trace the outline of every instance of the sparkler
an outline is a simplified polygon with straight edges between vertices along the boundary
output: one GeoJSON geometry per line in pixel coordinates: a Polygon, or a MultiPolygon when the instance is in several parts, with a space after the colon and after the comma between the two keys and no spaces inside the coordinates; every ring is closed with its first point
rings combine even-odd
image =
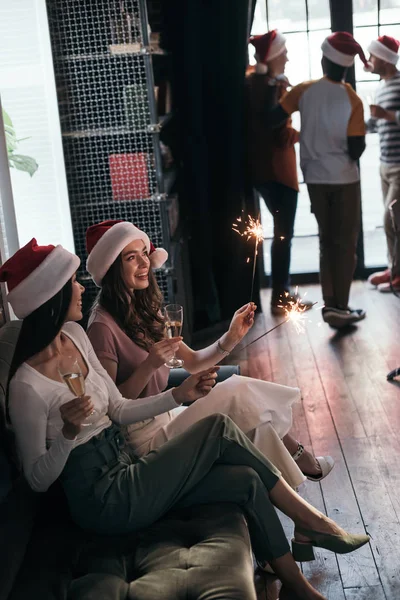
{"type": "MultiPolygon", "coordinates": [[[[307,308],[301,305],[301,300],[297,296],[297,287],[295,299],[287,301],[285,304],[277,305],[283,309],[286,315],[285,319],[243,347],[239,349],[240,352],[261,339],[287,322],[292,322],[298,334],[305,332],[305,326],[304,324],[307,319],[304,313],[307,308]]],[[[285,293],[286,299],[289,297],[289,293],[285,293]]],[[[315,306],[316,302],[311,306],[315,306]]]]}
{"type": "MultiPolygon", "coordinates": [[[[254,247],[253,266],[250,300],[251,302],[253,295],[255,274],[258,251],[258,246],[260,242],[264,240],[264,233],[262,225],[260,219],[260,214],[256,220],[251,215],[247,215],[247,219],[244,223],[246,228],[241,232],[237,223],[241,223],[243,222],[241,217],[237,217],[237,222],[232,225],[232,229],[242,237],[246,237],[248,241],[253,238],[255,243],[254,247]]],[[[247,258],[247,263],[249,263],[251,259],[247,258]]]]}
{"type": "Polygon", "coordinates": [[[306,315],[303,313],[307,310],[305,306],[301,304],[301,299],[298,295],[298,287],[296,287],[295,294],[292,298],[288,292],[284,293],[285,303],[277,306],[283,309],[285,313],[287,320],[290,320],[294,325],[295,329],[298,334],[305,332],[305,327],[304,323],[306,319],[306,315]]]}

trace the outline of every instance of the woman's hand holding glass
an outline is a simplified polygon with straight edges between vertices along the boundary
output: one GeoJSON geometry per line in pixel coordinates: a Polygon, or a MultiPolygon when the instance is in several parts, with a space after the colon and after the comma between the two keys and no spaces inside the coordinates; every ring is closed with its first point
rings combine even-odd
{"type": "Polygon", "coordinates": [[[58,371],[61,378],[67,385],[73,396],[77,396],[72,400],[63,404],[60,408],[61,415],[69,433],[80,427],[73,437],[79,433],[81,427],[89,426],[95,423],[97,419],[97,413],[92,402],[90,401],[90,397],[85,396],[85,378],[78,361],[75,357],[68,356],[64,356],[60,358],[58,366],[58,371]],[[86,413],[89,399],[90,412],[86,413]],[[68,422],[65,421],[64,415],[66,415],[68,422]],[[67,406],[67,413],[64,411],[67,406]]]}
{"type": "Polygon", "coordinates": [[[214,366],[212,367],[190,376],[178,387],[172,390],[173,397],[178,404],[190,404],[207,395],[215,385],[219,367],[214,366]]]}
{"type": "Polygon", "coordinates": [[[179,350],[180,342],[184,339],[180,336],[170,338],[166,338],[154,344],[149,351],[149,355],[147,360],[154,369],[157,369],[172,359],[175,355],[175,353],[179,350]]]}
{"type": "Polygon", "coordinates": [[[67,439],[74,439],[80,432],[83,426],[85,426],[85,422],[94,413],[94,405],[89,396],[84,396],[80,397],[76,397],[60,406],[60,411],[62,419],[64,423],[63,434],[67,439]]]}
{"type": "Polygon", "coordinates": [[[252,301],[240,308],[235,312],[231,321],[227,335],[229,338],[229,345],[236,346],[253,326],[255,313],[257,307],[252,301]]]}

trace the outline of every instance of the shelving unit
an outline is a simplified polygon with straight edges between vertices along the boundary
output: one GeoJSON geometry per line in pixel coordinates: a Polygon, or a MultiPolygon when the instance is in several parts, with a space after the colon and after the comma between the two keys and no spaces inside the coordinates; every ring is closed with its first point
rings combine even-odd
{"type": "Polygon", "coordinates": [[[97,291],[86,274],[85,231],[90,224],[107,219],[127,219],[146,231],[155,245],[164,247],[170,254],[169,264],[155,273],[167,303],[175,300],[173,281],[175,248],[171,248],[171,234],[177,227],[177,203],[169,194],[174,184],[177,169],[168,169],[164,174],[160,142],[160,131],[171,120],[171,115],[158,116],[151,54],[157,53],[162,61],[163,50],[158,47],[157,40],[150,40],[146,0],[47,0],[47,7],[58,98],[70,204],[76,251],[82,260],[80,277],[86,282],[85,309],[90,306],[97,291]]]}

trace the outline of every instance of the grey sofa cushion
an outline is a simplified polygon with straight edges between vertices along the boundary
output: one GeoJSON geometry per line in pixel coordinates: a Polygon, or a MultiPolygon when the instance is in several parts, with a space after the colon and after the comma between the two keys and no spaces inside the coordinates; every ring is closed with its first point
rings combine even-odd
{"type": "Polygon", "coordinates": [[[135,550],[129,554],[129,542],[126,549],[107,546],[102,548],[104,541],[93,541],[97,549],[87,549],[81,559],[81,567],[85,573],[73,581],[69,600],[92,600],[99,598],[120,600],[204,600],[256,600],[250,544],[246,523],[242,513],[236,505],[222,504],[212,504],[172,512],[136,536],[135,550]]]}

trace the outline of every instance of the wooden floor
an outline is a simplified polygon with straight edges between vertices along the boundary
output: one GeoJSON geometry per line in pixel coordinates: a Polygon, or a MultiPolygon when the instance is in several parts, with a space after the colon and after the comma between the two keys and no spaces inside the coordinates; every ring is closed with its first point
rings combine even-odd
{"type": "MultiPolygon", "coordinates": [[[[368,532],[372,538],[371,544],[352,554],[339,557],[319,549],[316,562],[303,565],[304,574],[330,600],[400,600],[400,384],[387,382],[386,375],[392,369],[400,366],[400,299],[372,290],[366,282],[355,282],[352,289],[352,307],[367,309],[367,319],[345,334],[336,333],[323,322],[317,305],[310,313],[304,334],[297,335],[291,323],[287,323],[242,352],[231,356],[229,362],[241,365],[242,374],[301,388],[302,402],[294,407],[294,430],[296,437],[317,455],[330,454],[337,461],[334,470],[321,484],[308,483],[304,494],[308,500],[351,532],[368,532]]],[[[250,341],[280,321],[269,313],[269,291],[262,293],[263,308],[248,339],[250,341]]],[[[260,599],[277,599],[277,586],[272,577],[259,576],[257,583],[260,599]]],[[[319,286],[310,286],[307,290],[308,298],[321,302],[319,286]]],[[[289,522],[284,523],[289,537],[292,532],[289,522]]]]}

